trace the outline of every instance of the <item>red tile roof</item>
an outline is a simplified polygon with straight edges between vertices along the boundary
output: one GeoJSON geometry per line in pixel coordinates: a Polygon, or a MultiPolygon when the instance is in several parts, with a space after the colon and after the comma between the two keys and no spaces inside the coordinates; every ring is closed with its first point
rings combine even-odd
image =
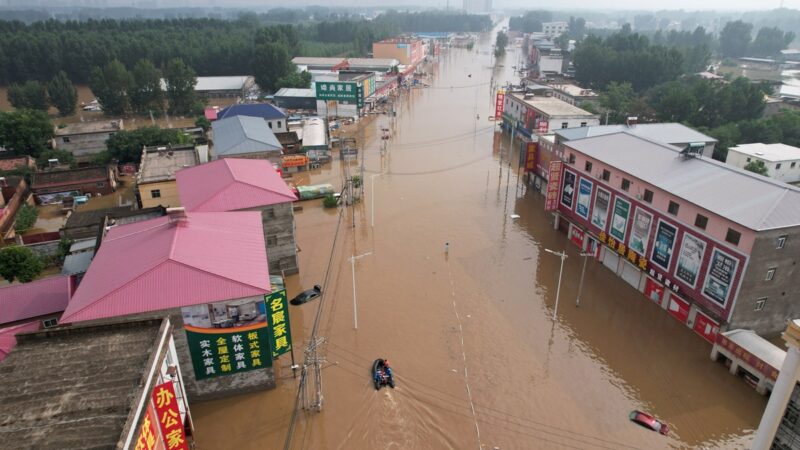
{"type": "Polygon", "coordinates": [[[60,321],[67,323],[156,311],[178,307],[262,295],[270,291],[267,259],[260,212],[205,213],[189,212],[185,220],[176,220],[166,216],[150,220],[114,227],[108,233],[60,321]]]}
{"type": "Polygon", "coordinates": [[[25,323],[5,328],[0,328],[0,361],[2,361],[11,351],[16,345],[16,335],[19,333],[23,333],[33,331],[37,331],[40,327],[40,321],[36,320],[34,321],[25,323]]]}
{"type": "Polygon", "coordinates": [[[72,288],[72,279],[68,276],[55,276],[23,284],[11,285],[0,289],[0,325],[64,311],[70,299],[72,288]]]}
{"type": "Polygon", "coordinates": [[[296,197],[268,160],[224,158],[209,163],[178,171],[176,177],[181,204],[189,211],[212,212],[231,211],[295,201],[296,197]]]}

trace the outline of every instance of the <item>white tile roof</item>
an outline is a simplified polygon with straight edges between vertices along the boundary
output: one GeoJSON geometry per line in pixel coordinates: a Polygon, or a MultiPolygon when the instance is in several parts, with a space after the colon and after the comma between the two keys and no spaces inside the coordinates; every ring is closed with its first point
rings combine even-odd
{"type": "Polygon", "coordinates": [[[783,161],[800,160],[800,148],[780,143],[771,144],[755,143],[749,144],[741,144],[731,148],[729,150],[752,156],[766,161],[777,162],[783,161]]]}

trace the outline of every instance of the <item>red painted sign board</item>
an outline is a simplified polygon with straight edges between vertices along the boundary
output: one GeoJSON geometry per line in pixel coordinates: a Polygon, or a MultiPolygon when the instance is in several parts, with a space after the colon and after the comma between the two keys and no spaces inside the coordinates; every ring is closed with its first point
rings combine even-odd
{"type": "Polygon", "coordinates": [[[496,99],[496,104],[495,119],[501,121],[504,108],[504,95],[505,97],[504,91],[501,90],[497,92],[496,99]]]}
{"type": "Polygon", "coordinates": [[[585,237],[585,232],[573,224],[571,224],[569,231],[569,239],[582,250],[583,250],[584,241],[585,237]]]}
{"type": "Polygon", "coordinates": [[[155,387],[152,396],[152,401],[155,407],[157,420],[158,421],[166,448],[170,450],[189,450],[178,402],[173,383],[169,381],[155,387]]]}
{"type": "Polygon", "coordinates": [[[538,146],[536,142],[527,142],[527,148],[525,168],[525,172],[533,172],[536,168],[536,155],[538,146]]]}
{"type": "Polygon", "coordinates": [[[670,296],[670,304],[669,302],[668,312],[680,322],[682,323],[686,323],[688,319],[689,311],[690,304],[674,295],[670,296]]]}
{"type": "Polygon", "coordinates": [[[715,342],[758,371],[771,379],[776,380],[779,373],[778,369],[773,367],[754,355],[753,355],[726,337],[722,334],[717,334],[715,342]]]}
{"type": "Polygon", "coordinates": [[[152,450],[156,448],[157,440],[159,435],[156,428],[155,421],[150,403],[148,404],[148,408],[139,430],[139,434],[134,449],[137,450],[152,450]]]}
{"type": "Polygon", "coordinates": [[[644,295],[651,300],[659,304],[660,304],[663,299],[665,290],[664,286],[651,278],[647,277],[645,287],[644,295]]]}
{"type": "Polygon", "coordinates": [[[713,344],[719,331],[719,324],[708,317],[704,313],[697,312],[694,324],[693,330],[709,342],[713,344]]]}
{"type": "Polygon", "coordinates": [[[548,183],[546,193],[545,211],[552,211],[558,209],[558,200],[560,189],[562,161],[550,161],[548,183]]]}

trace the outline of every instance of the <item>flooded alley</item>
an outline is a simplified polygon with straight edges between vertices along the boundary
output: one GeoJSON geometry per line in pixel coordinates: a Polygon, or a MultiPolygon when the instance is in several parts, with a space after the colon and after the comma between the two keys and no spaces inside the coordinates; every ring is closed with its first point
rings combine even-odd
{"type": "MultiPolygon", "coordinates": [[[[370,117],[358,137],[365,154],[364,199],[351,210],[324,209],[318,201],[304,201],[296,219],[301,273],[287,279],[289,297],[324,281],[330,260],[331,271],[323,300],[290,307],[296,361],[300,362],[319,306],[323,305],[319,334],[326,339],[319,353],[327,359],[322,371],[323,409],[299,412],[290,449],[580,449],[747,448],[767,400],[708,357],[712,346],[596,261],[589,261],[580,306],[575,306],[582,260],[565,235],[553,229],[553,217],[544,211],[544,198],[523,184],[519,150],[489,117],[494,114],[495,88],[518,80],[514,73],[520,49],[511,47],[496,63],[490,49],[495,36],[486,33],[472,50],[452,48],[428,67],[430,87],[401,92],[395,119],[385,115],[370,117]],[[374,390],[370,376],[372,360],[387,357],[395,370],[397,389],[374,390]],[[671,425],[667,438],[630,423],[628,413],[635,408],[650,412],[671,425]],[[560,259],[544,249],[567,252],[557,320],[552,321],[560,259]],[[392,135],[385,152],[381,151],[380,129],[386,127],[392,135]],[[364,255],[355,262],[352,275],[350,257],[364,255]]],[[[278,386],[276,390],[192,405],[198,450],[284,448],[298,385],[287,354],[276,361],[278,386]]],[[[293,182],[333,183],[340,190],[345,170],[336,156],[332,164],[296,176],[293,182]]]]}

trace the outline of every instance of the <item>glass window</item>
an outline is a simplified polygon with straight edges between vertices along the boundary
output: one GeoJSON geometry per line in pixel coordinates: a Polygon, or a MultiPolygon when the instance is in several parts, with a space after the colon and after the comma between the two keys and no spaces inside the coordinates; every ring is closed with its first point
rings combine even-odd
{"type": "Polygon", "coordinates": [[[776,273],[776,268],[770,268],[767,272],[766,276],[765,281],[771,281],[774,279],[775,271],[776,273]]]}
{"type": "Polygon", "coordinates": [[[707,217],[701,214],[697,214],[695,222],[695,226],[701,229],[706,229],[708,221],[707,217]]]}
{"type": "Polygon", "coordinates": [[[621,189],[624,191],[629,191],[630,187],[630,180],[623,178],[621,184],[621,189]]]}
{"type": "Polygon", "coordinates": [[[781,163],[777,163],[776,166],[776,170],[780,169],[782,165],[781,163]]]}
{"type": "Polygon", "coordinates": [[[572,153],[570,153],[568,158],[568,162],[571,164],[574,164],[576,160],[576,158],[574,154],[572,153]]]}
{"type": "Polygon", "coordinates": [[[602,179],[606,181],[609,181],[610,177],[610,173],[609,171],[604,169],[602,173],[602,179]]]}
{"type": "Polygon", "coordinates": [[[767,297],[763,297],[756,300],[754,311],[760,311],[764,309],[767,299],[767,297]]]}
{"type": "Polygon", "coordinates": [[[581,122],[580,125],[581,127],[585,127],[587,126],[587,122],[581,122]]]}
{"type": "Polygon", "coordinates": [[[776,248],[779,249],[780,249],[784,248],[787,236],[781,236],[777,238],[777,244],[776,248]]]}
{"type": "Polygon", "coordinates": [[[151,198],[160,198],[161,196],[160,189],[150,190],[151,196],[151,198]]]}
{"type": "Polygon", "coordinates": [[[644,201],[648,203],[652,203],[653,199],[653,192],[647,189],[645,189],[643,197],[644,201]]]}
{"type": "Polygon", "coordinates": [[[673,215],[677,215],[680,207],[676,202],[670,200],[668,208],[668,212],[673,215]]]}
{"type": "Polygon", "coordinates": [[[42,321],[43,327],[45,328],[49,328],[54,327],[58,325],[58,321],[57,318],[49,318],[51,319],[46,319],[42,321]]]}
{"type": "Polygon", "coordinates": [[[591,172],[592,168],[592,162],[588,161],[586,161],[585,164],[585,171],[587,172],[591,172]]]}
{"type": "Polygon", "coordinates": [[[564,129],[568,128],[568,122],[564,122],[561,124],[561,128],[564,129]]]}
{"type": "Polygon", "coordinates": [[[792,162],[790,165],[790,168],[795,168],[796,164],[796,162],[792,162]]]}
{"type": "Polygon", "coordinates": [[[738,245],[739,242],[742,234],[737,231],[730,228],[727,230],[726,241],[735,245],[738,245]]]}
{"type": "Polygon", "coordinates": [[[66,136],[65,135],[62,139],[64,143],[68,143],[70,142],[70,138],[66,136]]]}

